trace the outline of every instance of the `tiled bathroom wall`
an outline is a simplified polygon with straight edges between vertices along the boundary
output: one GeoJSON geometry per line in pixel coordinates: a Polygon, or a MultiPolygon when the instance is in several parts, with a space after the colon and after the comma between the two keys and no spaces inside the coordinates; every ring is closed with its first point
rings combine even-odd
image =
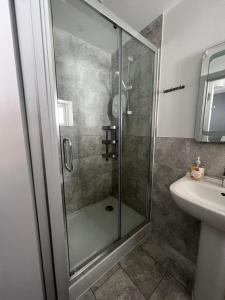
{"type": "Polygon", "coordinates": [[[175,249],[194,262],[196,261],[197,251],[198,249],[200,222],[183,212],[173,201],[169,191],[169,185],[186,174],[186,172],[190,171],[191,164],[199,155],[206,171],[206,175],[214,177],[221,177],[225,164],[225,148],[224,144],[202,143],[195,142],[193,139],[177,138],[169,138],[164,137],[160,138],[156,138],[155,161],[154,176],[154,182],[152,210],[152,220],[154,231],[175,248],[175,249]]]}
{"type": "MultiPolygon", "coordinates": [[[[196,219],[183,212],[174,202],[170,194],[169,188],[170,184],[185,175],[190,169],[192,163],[199,155],[206,170],[206,175],[216,177],[220,177],[223,172],[225,164],[225,147],[223,144],[209,143],[199,143],[191,139],[183,138],[161,137],[156,137],[155,143],[155,160],[153,182],[151,220],[153,233],[161,240],[164,241],[171,247],[180,253],[183,257],[187,258],[186,262],[186,266],[183,266],[183,275],[186,273],[190,275],[188,269],[192,268],[196,261],[198,248],[200,227],[200,222],[196,219]]],[[[162,15],[149,26],[140,32],[153,43],[160,48],[162,41],[162,15]]],[[[190,283],[193,279],[189,278],[190,283]]]]}
{"type": "Polygon", "coordinates": [[[143,29],[140,33],[146,38],[153,44],[159,48],[161,47],[162,39],[162,33],[163,19],[163,15],[161,15],[158,17],[151,23],[143,29]]]}
{"type": "MultiPolygon", "coordinates": [[[[195,143],[189,139],[167,138],[162,138],[158,137],[155,141],[155,155],[152,198],[152,204],[151,217],[152,229],[155,235],[166,242],[188,259],[195,261],[199,236],[199,223],[193,218],[184,213],[175,203],[170,196],[169,185],[177,179],[184,175],[190,165],[191,157],[197,150],[197,143],[195,143]]],[[[162,39],[162,33],[163,17],[159,16],[154,22],[142,30],[142,34],[154,44],[161,49],[162,39]]]]}
{"type": "Polygon", "coordinates": [[[108,53],[84,41],[79,39],[60,29],[54,27],[54,39],[57,81],[57,90],[59,99],[72,101],[73,105],[73,117],[74,125],[70,127],[60,126],[61,138],[68,137],[72,140],[74,172],[70,173],[64,169],[64,176],[66,208],[69,212],[97,202],[110,195],[112,191],[112,169],[111,162],[106,162],[101,156],[103,150],[102,145],[103,134],[102,126],[110,124],[108,113],[108,106],[111,95],[111,55],[108,53]]]}

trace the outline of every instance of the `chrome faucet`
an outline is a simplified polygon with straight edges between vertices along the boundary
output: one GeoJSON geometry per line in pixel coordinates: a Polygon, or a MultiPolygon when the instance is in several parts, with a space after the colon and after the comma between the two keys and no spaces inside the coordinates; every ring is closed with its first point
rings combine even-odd
{"type": "Polygon", "coordinates": [[[224,170],[223,174],[221,178],[221,186],[224,187],[225,187],[225,183],[224,185],[225,181],[225,167],[224,170]]]}

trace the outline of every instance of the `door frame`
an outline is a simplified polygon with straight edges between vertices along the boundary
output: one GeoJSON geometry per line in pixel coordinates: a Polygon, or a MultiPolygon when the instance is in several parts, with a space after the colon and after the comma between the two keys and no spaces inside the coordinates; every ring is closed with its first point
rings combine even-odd
{"type": "Polygon", "coordinates": [[[41,0],[14,0],[19,49],[19,54],[21,63],[23,86],[24,91],[30,148],[31,150],[31,159],[35,190],[42,257],[44,269],[44,277],[48,300],[53,300],[52,296],[55,291],[55,299],[65,300],[69,300],[69,288],[68,251],[65,237],[66,229],[62,196],[62,175],[59,156],[59,145],[58,140],[59,136],[58,123],[56,111],[57,98],[56,93],[52,37],[51,16],[49,1],[41,0]]]}

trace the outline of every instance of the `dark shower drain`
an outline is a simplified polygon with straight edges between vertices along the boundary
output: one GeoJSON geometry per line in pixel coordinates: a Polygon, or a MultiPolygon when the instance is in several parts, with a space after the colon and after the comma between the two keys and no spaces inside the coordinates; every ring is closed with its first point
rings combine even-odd
{"type": "Polygon", "coordinates": [[[113,211],[114,209],[115,208],[111,205],[109,205],[105,207],[105,210],[108,211],[113,211]]]}

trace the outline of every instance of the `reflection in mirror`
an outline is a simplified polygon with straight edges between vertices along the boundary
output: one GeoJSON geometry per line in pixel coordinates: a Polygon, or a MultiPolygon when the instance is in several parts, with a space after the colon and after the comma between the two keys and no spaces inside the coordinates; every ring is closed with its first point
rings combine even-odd
{"type": "Polygon", "coordinates": [[[199,94],[197,114],[196,123],[195,134],[195,138],[197,141],[208,142],[225,142],[225,73],[225,43],[222,43],[205,51],[203,56],[199,90],[199,94]]]}
{"type": "Polygon", "coordinates": [[[217,132],[224,131],[225,127],[225,119],[224,115],[225,109],[225,78],[221,79],[215,80],[208,82],[207,94],[206,99],[205,112],[204,119],[204,123],[203,127],[204,131],[217,132]]]}

